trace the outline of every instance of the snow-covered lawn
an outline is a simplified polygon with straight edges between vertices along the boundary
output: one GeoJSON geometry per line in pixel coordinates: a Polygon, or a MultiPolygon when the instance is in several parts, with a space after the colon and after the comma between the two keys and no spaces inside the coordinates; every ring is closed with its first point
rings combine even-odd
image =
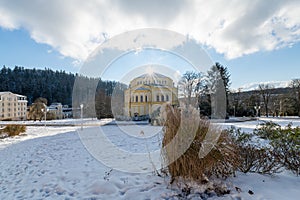
{"type": "MultiPolygon", "coordinates": [[[[26,136],[20,136],[0,140],[0,199],[177,199],[180,193],[175,186],[170,186],[168,177],[160,177],[151,172],[141,173],[131,173],[117,170],[105,165],[88,152],[88,148],[81,140],[83,134],[91,132],[82,132],[79,127],[71,127],[56,126],[43,127],[27,126],[26,136]]],[[[273,177],[251,173],[247,174],[238,173],[236,177],[229,178],[225,182],[231,191],[229,195],[221,197],[214,196],[210,199],[298,199],[300,195],[300,178],[285,170],[284,172],[273,177]]],[[[101,126],[102,130],[113,145],[127,152],[134,153],[143,153],[152,152],[160,149],[161,127],[154,127],[147,125],[136,125],[124,126],[111,125],[101,126]]],[[[241,122],[221,125],[227,127],[234,125],[250,131],[259,123],[257,121],[241,122]]],[[[87,138],[92,141],[99,141],[99,134],[90,134],[87,138]]],[[[282,125],[286,124],[292,119],[273,119],[282,125]]],[[[111,158],[121,167],[126,165],[122,159],[118,160],[111,158]]],[[[200,194],[191,194],[189,198],[200,199],[200,194]]],[[[84,127],[85,130],[93,130],[100,127],[84,127]]],[[[150,158],[145,157],[145,164],[150,164],[150,158]]],[[[295,125],[300,124],[298,119],[293,120],[295,125]]],[[[132,163],[142,167],[144,163],[136,163],[132,163]]],[[[98,150],[104,144],[100,141],[98,150]]],[[[155,163],[155,167],[159,168],[159,164],[155,163]]]]}
{"type": "Polygon", "coordinates": [[[44,120],[40,121],[39,120],[33,121],[34,120],[26,121],[0,121],[0,127],[1,125],[10,124],[19,124],[37,126],[44,126],[42,125],[51,126],[78,126],[85,125],[83,126],[103,125],[108,123],[112,121],[110,118],[106,119],[97,120],[96,118],[85,118],[81,120],[82,119],[74,119],[68,118],[70,119],[53,120],[49,120],[45,121],[44,120]]]}

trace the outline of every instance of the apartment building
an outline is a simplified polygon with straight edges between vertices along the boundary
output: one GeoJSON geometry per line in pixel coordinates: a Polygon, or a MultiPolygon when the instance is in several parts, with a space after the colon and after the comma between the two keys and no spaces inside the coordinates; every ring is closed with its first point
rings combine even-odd
{"type": "Polygon", "coordinates": [[[11,93],[13,92],[0,92],[0,120],[26,120],[27,104],[27,97],[22,95],[11,93]]]}

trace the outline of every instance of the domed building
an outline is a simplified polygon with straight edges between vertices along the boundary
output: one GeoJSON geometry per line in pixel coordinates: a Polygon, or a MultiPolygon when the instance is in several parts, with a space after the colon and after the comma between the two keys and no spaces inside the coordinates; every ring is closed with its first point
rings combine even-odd
{"type": "Polygon", "coordinates": [[[178,105],[178,89],[174,85],[174,83],[172,79],[168,77],[161,74],[155,73],[145,74],[140,76],[136,78],[131,81],[129,87],[125,92],[125,115],[130,117],[134,117],[146,115],[149,115],[159,108],[162,104],[166,103],[170,103],[172,105],[178,105]]]}

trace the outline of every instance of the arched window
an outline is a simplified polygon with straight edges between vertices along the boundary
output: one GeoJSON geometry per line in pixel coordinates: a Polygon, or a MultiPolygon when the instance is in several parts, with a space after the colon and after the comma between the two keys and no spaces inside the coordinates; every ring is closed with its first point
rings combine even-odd
{"type": "Polygon", "coordinates": [[[146,94],[145,98],[145,102],[148,102],[148,98],[146,94]]]}
{"type": "Polygon", "coordinates": [[[159,102],[159,95],[156,96],[156,101],[159,102]]]}
{"type": "Polygon", "coordinates": [[[164,102],[164,95],[161,95],[161,101],[164,102]]]}
{"type": "Polygon", "coordinates": [[[169,101],[169,95],[166,95],[166,101],[169,101]]]}
{"type": "Polygon", "coordinates": [[[143,102],[143,96],[141,94],[140,98],[140,102],[143,102]]]}
{"type": "Polygon", "coordinates": [[[138,102],[138,96],[136,96],[136,102],[138,102]]]}

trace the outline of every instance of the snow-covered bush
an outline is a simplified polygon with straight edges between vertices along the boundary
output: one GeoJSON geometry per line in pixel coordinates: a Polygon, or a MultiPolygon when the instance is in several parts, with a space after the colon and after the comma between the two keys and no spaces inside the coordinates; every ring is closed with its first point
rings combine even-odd
{"type": "Polygon", "coordinates": [[[281,171],[282,167],[284,167],[289,170],[298,175],[300,174],[300,127],[292,128],[291,124],[283,128],[278,124],[271,122],[267,122],[262,124],[256,129],[251,133],[241,132],[241,130],[233,127],[228,131],[233,137],[237,146],[238,146],[239,150],[240,163],[239,170],[246,173],[249,172],[255,172],[265,174],[273,174],[281,171]],[[253,139],[254,137],[258,137],[266,141],[266,145],[262,145],[254,142],[253,139]]]}
{"type": "Polygon", "coordinates": [[[268,122],[262,125],[262,127],[255,130],[254,131],[255,134],[268,140],[269,140],[270,144],[272,147],[275,154],[280,160],[282,164],[286,169],[290,170],[297,175],[300,175],[300,127],[292,128],[292,124],[287,125],[287,126],[282,128],[280,125],[273,123],[268,122]]]}
{"type": "Polygon", "coordinates": [[[238,150],[239,160],[240,160],[238,168],[240,171],[245,173],[252,172],[264,174],[272,174],[280,172],[282,165],[275,151],[273,151],[270,147],[257,144],[253,141],[254,134],[250,133],[242,132],[241,130],[234,127],[230,127],[232,128],[227,131],[232,135],[233,140],[234,140],[238,150]]]}
{"type": "Polygon", "coordinates": [[[164,122],[164,136],[163,141],[164,155],[164,161],[169,164],[168,167],[168,171],[171,176],[173,181],[180,178],[202,182],[211,177],[221,177],[225,178],[233,174],[238,166],[238,162],[235,145],[226,131],[219,132],[217,131],[222,131],[215,127],[212,130],[209,121],[201,120],[199,114],[198,110],[191,108],[183,108],[180,110],[169,105],[164,108],[165,113],[163,114],[164,122]],[[204,157],[199,157],[199,152],[206,148],[208,143],[210,141],[214,141],[216,142],[211,144],[212,149],[207,149],[208,151],[204,157]],[[187,150],[183,151],[184,147],[187,150]],[[209,141],[204,140],[208,138],[209,141]],[[209,129],[214,131],[209,131],[209,129]]]}

